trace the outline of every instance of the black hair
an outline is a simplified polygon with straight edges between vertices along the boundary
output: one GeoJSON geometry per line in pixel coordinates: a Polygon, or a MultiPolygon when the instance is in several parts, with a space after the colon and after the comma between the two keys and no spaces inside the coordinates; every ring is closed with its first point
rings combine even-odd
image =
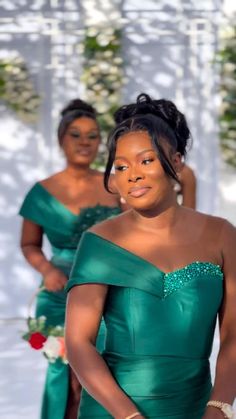
{"type": "Polygon", "coordinates": [[[179,183],[177,174],[162,146],[164,140],[167,142],[175,152],[179,152],[184,158],[186,150],[191,134],[184,115],[179,111],[173,102],[165,99],[153,100],[146,94],[142,93],[137,98],[136,103],[122,106],[115,112],[114,117],[116,124],[117,124],[108,137],[108,150],[109,154],[104,176],[104,183],[105,187],[109,192],[109,179],[115,157],[117,140],[123,135],[130,132],[139,131],[146,131],[150,136],[153,146],[156,151],[165,173],[179,183]]]}
{"type": "Polygon", "coordinates": [[[83,117],[87,117],[92,119],[96,121],[97,117],[95,108],[86,102],[80,99],[72,99],[68,104],[61,112],[61,120],[59,124],[57,134],[58,132],[58,140],[60,145],[62,144],[63,138],[69,125],[76,119],[83,117]]]}

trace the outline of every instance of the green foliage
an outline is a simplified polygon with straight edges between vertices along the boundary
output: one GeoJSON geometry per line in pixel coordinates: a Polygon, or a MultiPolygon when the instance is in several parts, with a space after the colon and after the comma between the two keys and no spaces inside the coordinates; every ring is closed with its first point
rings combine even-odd
{"type": "Polygon", "coordinates": [[[218,54],[218,61],[221,67],[221,90],[223,102],[221,111],[220,122],[221,143],[225,159],[228,163],[236,167],[236,26],[233,26],[225,38],[223,42],[224,45],[222,50],[218,54]]]}
{"type": "MultiPolygon", "coordinates": [[[[125,80],[123,72],[123,60],[121,55],[122,35],[121,30],[108,27],[103,29],[93,28],[89,28],[85,29],[85,35],[83,43],[79,48],[84,55],[84,69],[81,79],[84,83],[86,88],[85,92],[86,100],[96,108],[103,138],[106,139],[108,134],[114,125],[113,116],[116,109],[120,106],[121,92],[125,80]]],[[[105,149],[104,147],[95,165],[99,166],[103,165],[105,156],[105,149]]]]}
{"type": "Polygon", "coordinates": [[[22,121],[28,123],[36,122],[37,118],[40,101],[39,95],[36,93],[31,81],[28,69],[21,57],[14,57],[13,58],[3,59],[0,60],[0,100],[8,107],[13,110],[22,121]]]}
{"type": "Polygon", "coordinates": [[[30,317],[27,319],[27,323],[28,329],[22,336],[23,339],[27,341],[29,340],[31,335],[36,332],[40,333],[44,336],[46,337],[51,336],[60,337],[64,336],[64,328],[60,326],[47,326],[46,321],[46,317],[42,316],[41,317],[35,318],[30,317]]]}

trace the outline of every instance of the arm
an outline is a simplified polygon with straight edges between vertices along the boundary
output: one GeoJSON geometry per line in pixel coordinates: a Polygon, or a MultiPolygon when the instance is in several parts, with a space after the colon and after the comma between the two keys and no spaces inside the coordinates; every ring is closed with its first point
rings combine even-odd
{"type": "MultiPolygon", "coordinates": [[[[224,291],[224,300],[219,314],[220,334],[220,348],[217,361],[215,382],[210,400],[218,400],[226,403],[233,404],[236,394],[236,309],[236,260],[235,256],[236,242],[236,229],[226,221],[223,228],[222,238],[223,250],[222,249],[224,263],[223,265],[225,290],[224,291]]],[[[222,419],[223,416],[221,411],[213,407],[208,407],[204,419],[222,419]]]]}
{"type": "Polygon", "coordinates": [[[42,247],[43,231],[41,227],[31,221],[24,219],[22,227],[21,240],[20,244],[22,252],[25,258],[32,267],[44,276],[44,284],[48,291],[57,291],[63,288],[67,281],[66,276],[59,270],[54,267],[52,263],[49,262],[42,251],[42,247]]]}
{"type": "Polygon", "coordinates": [[[183,198],[183,200],[182,205],[190,208],[195,209],[196,207],[196,179],[195,175],[193,171],[189,166],[185,165],[184,165],[182,170],[180,174],[180,180],[183,198]]]}
{"type": "MultiPolygon", "coordinates": [[[[97,335],[99,328],[108,287],[100,284],[88,284],[73,287],[69,294],[67,302],[66,322],[65,337],[68,360],[83,387],[87,390],[89,394],[101,404],[115,419],[123,419],[137,411],[138,409],[132,401],[121,389],[113,378],[109,369],[102,357],[97,351],[95,345],[97,335]]],[[[137,419],[143,418],[140,414],[137,419]]]]}

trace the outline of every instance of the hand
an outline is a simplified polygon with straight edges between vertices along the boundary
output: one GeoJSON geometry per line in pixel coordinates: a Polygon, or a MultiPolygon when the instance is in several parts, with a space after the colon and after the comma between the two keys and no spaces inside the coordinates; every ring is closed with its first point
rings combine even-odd
{"type": "Polygon", "coordinates": [[[44,276],[43,282],[45,287],[48,291],[54,292],[62,290],[67,282],[67,278],[63,272],[58,269],[54,267],[52,267],[44,276]]]}

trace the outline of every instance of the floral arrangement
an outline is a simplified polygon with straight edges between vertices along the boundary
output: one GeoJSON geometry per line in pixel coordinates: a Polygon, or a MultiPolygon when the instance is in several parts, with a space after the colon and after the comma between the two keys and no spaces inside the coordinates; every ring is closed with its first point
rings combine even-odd
{"type": "Polygon", "coordinates": [[[48,361],[53,363],[60,359],[64,363],[68,363],[66,357],[64,337],[64,329],[62,326],[58,326],[54,327],[46,325],[46,317],[42,316],[38,318],[33,318],[29,317],[27,321],[28,327],[28,331],[22,335],[22,338],[28,342],[32,348],[41,352],[48,360],[48,361]]]}
{"type": "MultiPolygon", "coordinates": [[[[93,26],[85,29],[85,33],[83,41],[79,46],[79,52],[83,54],[84,59],[83,68],[83,72],[81,78],[85,85],[85,99],[97,109],[99,123],[101,127],[102,135],[105,138],[114,125],[113,115],[115,111],[120,105],[122,88],[126,80],[124,76],[123,64],[123,60],[121,52],[122,42],[122,34],[121,29],[108,26],[106,27],[93,26]]],[[[105,149],[101,151],[101,163],[103,162],[105,149]]]]}
{"type": "Polygon", "coordinates": [[[11,57],[0,59],[0,100],[16,113],[21,120],[26,123],[32,123],[37,120],[40,101],[40,97],[36,92],[30,77],[29,71],[22,57],[18,56],[11,57]]]}
{"type": "Polygon", "coordinates": [[[225,27],[222,36],[222,49],[218,52],[216,61],[220,64],[221,81],[220,86],[222,101],[220,120],[220,125],[221,145],[223,150],[223,154],[226,161],[233,166],[236,167],[236,98],[236,26],[234,23],[225,27]]]}

